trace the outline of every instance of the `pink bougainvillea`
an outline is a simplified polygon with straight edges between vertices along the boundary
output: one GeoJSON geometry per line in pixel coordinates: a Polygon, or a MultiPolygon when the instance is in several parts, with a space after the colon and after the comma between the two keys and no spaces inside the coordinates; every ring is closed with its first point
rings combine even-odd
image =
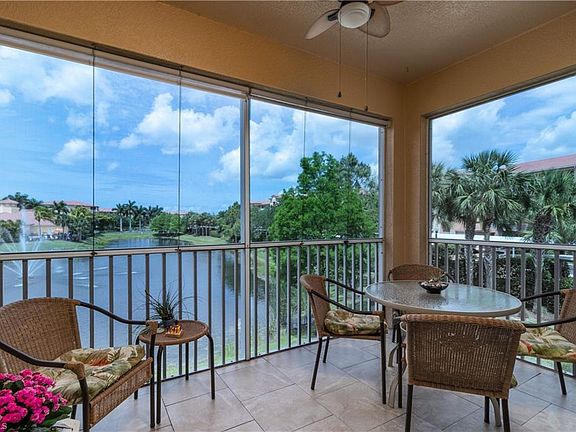
{"type": "Polygon", "coordinates": [[[36,428],[52,426],[56,421],[68,415],[70,411],[60,393],[54,393],[50,390],[54,385],[54,381],[43,374],[29,370],[24,370],[18,374],[0,374],[0,422],[6,430],[23,431],[32,431],[36,428]]]}

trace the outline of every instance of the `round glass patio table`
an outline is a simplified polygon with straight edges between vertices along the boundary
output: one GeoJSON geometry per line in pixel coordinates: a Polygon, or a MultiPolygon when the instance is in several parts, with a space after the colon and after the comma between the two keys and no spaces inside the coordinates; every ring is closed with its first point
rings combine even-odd
{"type": "Polygon", "coordinates": [[[522,306],[520,300],[508,294],[494,290],[471,285],[452,283],[443,291],[439,294],[431,294],[424,290],[417,281],[391,281],[371,284],[365,290],[366,295],[374,301],[385,306],[408,313],[452,314],[491,317],[500,317],[514,314],[520,310],[522,306]]]}
{"type": "MultiPolygon", "coordinates": [[[[420,286],[418,281],[390,281],[371,284],[365,288],[366,295],[375,302],[403,313],[468,315],[483,317],[501,317],[514,314],[520,310],[522,306],[520,300],[508,294],[494,290],[471,285],[452,283],[439,294],[431,294],[420,286]]],[[[402,359],[402,337],[399,327],[399,321],[395,320],[396,333],[398,338],[397,345],[393,352],[396,352],[398,366],[398,375],[390,385],[389,405],[394,408],[395,398],[394,394],[398,392],[398,407],[402,408],[402,386],[398,385],[403,374],[402,359]]]]}

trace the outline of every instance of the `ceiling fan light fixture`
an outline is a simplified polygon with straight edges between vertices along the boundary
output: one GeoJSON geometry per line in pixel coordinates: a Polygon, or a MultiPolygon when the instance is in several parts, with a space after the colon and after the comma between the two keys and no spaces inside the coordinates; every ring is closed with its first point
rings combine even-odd
{"type": "Polygon", "coordinates": [[[370,6],[366,3],[362,2],[351,2],[346,4],[341,7],[338,13],[338,19],[340,23],[343,27],[350,28],[357,28],[367,23],[371,16],[371,10],[370,6]]]}

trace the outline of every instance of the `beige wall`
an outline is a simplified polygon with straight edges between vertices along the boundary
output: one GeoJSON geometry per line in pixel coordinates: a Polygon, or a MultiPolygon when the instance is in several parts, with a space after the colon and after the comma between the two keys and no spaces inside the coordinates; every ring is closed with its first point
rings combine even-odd
{"type": "Polygon", "coordinates": [[[428,218],[428,176],[427,115],[463,105],[558,74],[576,66],[576,13],[571,13],[459,63],[453,65],[433,75],[407,86],[405,94],[405,111],[404,115],[405,139],[404,146],[397,146],[404,153],[398,159],[398,166],[403,162],[406,167],[402,183],[406,189],[396,191],[402,196],[407,196],[404,209],[396,220],[406,222],[397,234],[406,240],[397,246],[396,262],[425,262],[427,258],[428,218]]]}

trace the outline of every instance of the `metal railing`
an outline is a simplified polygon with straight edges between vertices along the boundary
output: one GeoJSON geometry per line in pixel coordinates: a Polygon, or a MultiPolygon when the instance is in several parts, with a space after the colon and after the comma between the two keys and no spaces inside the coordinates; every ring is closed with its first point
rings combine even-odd
{"type": "MultiPolygon", "coordinates": [[[[178,311],[179,319],[198,319],[208,323],[215,341],[215,359],[218,366],[309,343],[317,339],[307,295],[298,280],[301,273],[319,273],[360,287],[379,280],[382,273],[382,242],[378,239],[260,243],[247,248],[242,244],[166,248],[0,254],[0,305],[23,299],[38,297],[66,297],[91,302],[130,319],[147,319],[153,313],[147,293],[156,298],[164,298],[171,294],[176,295],[181,306],[178,311]]],[[[119,324],[93,311],[79,311],[79,322],[83,346],[102,347],[134,343],[139,329],[119,324]]],[[[185,367],[182,346],[168,347],[164,359],[164,377],[182,376],[185,367]]],[[[207,341],[202,339],[191,345],[190,371],[207,369],[207,341]]],[[[335,287],[330,287],[330,296],[358,306],[360,299],[348,296],[335,287]]]]}
{"type": "MultiPolygon", "coordinates": [[[[471,284],[508,293],[519,298],[555,291],[566,288],[576,288],[576,279],[573,275],[576,261],[576,246],[503,242],[458,240],[429,238],[429,263],[443,269],[459,283],[471,284]]],[[[561,299],[557,296],[536,300],[526,304],[519,314],[520,320],[540,323],[557,319],[561,309],[561,299]]],[[[540,365],[553,369],[553,362],[534,358],[525,358],[540,365]]],[[[563,364],[564,371],[576,377],[575,364],[563,364]]]]}

